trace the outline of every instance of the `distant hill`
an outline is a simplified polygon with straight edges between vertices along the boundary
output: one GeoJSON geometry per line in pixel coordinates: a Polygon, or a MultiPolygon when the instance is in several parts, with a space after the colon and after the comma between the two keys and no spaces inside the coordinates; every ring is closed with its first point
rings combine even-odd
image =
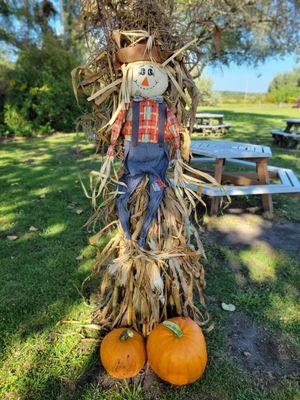
{"type": "Polygon", "coordinates": [[[267,100],[266,97],[267,95],[264,93],[247,93],[239,91],[215,91],[215,93],[219,96],[221,103],[242,103],[240,102],[247,103],[259,103],[263,102],[267,100]]]}
{"type": "MultiPolygon", "coordinates": [[[[214,91],[224,97],[228,96],[229,97],[236,97],[238,98],[245,97],[245,92],[239,91],[214,91]]],[[[246,94],[247,98],[249,96],[262,96],[266,94],[267,93],[259,92],[251,92],[246,94]]]]}

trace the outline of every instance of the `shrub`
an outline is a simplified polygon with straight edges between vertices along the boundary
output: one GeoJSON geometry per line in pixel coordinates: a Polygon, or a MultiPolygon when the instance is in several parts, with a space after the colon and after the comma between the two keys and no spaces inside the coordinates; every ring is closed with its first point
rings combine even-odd
{"type": "Polygon", "coordinates": [[[268,91],[270,95],[272,95],[274,102],[281,103],[293,103],[300,95],[300,68],[297,68],[293,71],[288,73],[278,75],[274,78],[270,84],[268,91]]]}
{"type": "Polygon", "coordinates": [[[79,62],[70,50],[65,49],[59,39],[50,35],[44,38],[41,48],[32,46],[20,52],[14,68],[9,74],[9,80],[4,109],[4,121],[11,132],[17,135],[27,135],[41,133],[49,133],[55,130],[66,131],[70,131],[74,129],[74,122],[79,115],[80,111],[73,94],[70,74],[72,69],[79,62]]]}
{"type": "Polygon", "coordinates": [[[13,105],[7,104],[5,107],[4,117],[4,121],[10,132],[20,136],[31,136],[32,128],[32,126],[28,120],[27,122],[26,116],[22,115],[21,111],[16,109],[13,105]]]}
{"type": "Polygon", "coordinates": [[[195,82],[200,94],[200,103],[201,105],[212,106],[216,106],[218,105],[220,101],[220,97],[218,93],[214,92],[212,88],[213,84],[213,83],[212,79],[202,76],[198,78],[197,78],[195,82]]]}

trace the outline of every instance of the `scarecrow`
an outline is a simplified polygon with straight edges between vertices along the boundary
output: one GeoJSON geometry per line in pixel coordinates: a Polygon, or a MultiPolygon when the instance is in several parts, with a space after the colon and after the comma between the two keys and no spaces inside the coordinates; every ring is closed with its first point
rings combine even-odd
{"type": "Polygon", "coordinates": [[[192,128],[198,101],[198,92],[186,66],[189,51],[195,48],[196,40],[180,44],[160,26],[167,23],[167,15],[155,1],[158,8],[155,29],[149,29],[149,10],[153,10],[152,1],[138,14],[143,28],[147,26],[148,30],[126,30],[126,25],[131,26],[137,5],[133,0],[122,12],[112,7],[113,18],[109,19],[107,4],[103,15],[92,7],[94,2],[84,2],[84,9],[86,25],[94,26],[95,13],[107,23],[103,27],[103,47],[92,55],[85,67],[79,67],[72,72],[76,97],[81,92],[93,106],[92,114],[83,114],[81,124],[89,134],[97,130],[97,152],[105,155],[99,171],[92,171],[90,177],[90,188],[83,187],[86,195],[92,199],[94,214],[86,224],[97,232],[89,241],[98,249],[93,274],[99,278],[99,288],[93,320],[105,327],[131,326],[146,337],[160,321],[173,316],[190,317],[201,326],[207,325],[209,319],[205,305],[203,290],[205,283],[203,266],[201,261],[205,256],[199,233],[196,210],[197,203],[201,202],[201,186],[204,180],[215,184],[214,178],[188,166],[190,133],[186,127],[192,128]],[[109,20],[116,22],[119,17],[122,22],[123,30],[107,28],[109,20]],[[105,246],[101,246],[102,236],[109,232],[111,238],[105,246]],[[196,292],[198,300],[197,307],[193,299],[196,292]],[[192,190],[192,186],[200,188],[198,191],[192,190]]]}
{"type": "Polygon", "coordinates": [[[148,176],[147,190],[149,194],[149,200],[146,214],[138,242],[138,246],[144,246],[147,234],[151,223],[157,212],[167,185],[166,174],[171,157],[180,157],[180,128],[177,118],[168,106],[162,96],[168,86],[168,77],[166,73],[158,64],[151,62],[152,59],[140,61],[141,58],[147,58],[142,51],[144,46],[140,45],[137,54],[129,58],[134,60],[128,65],[129,77],[128,87],[131,99],[127,109],[122,109],[118,115],[113,125],[109,148],[107,153],[108,157],[114,157],[114,147],[120,134],[124,135],[124,173],[120,180],[119,193],[116,199],[118,214],[125,238],[129,240],[131,236],[130,225],[130,213],[128,207],[128,203],[131,196],[144,177],[148,176]]]}

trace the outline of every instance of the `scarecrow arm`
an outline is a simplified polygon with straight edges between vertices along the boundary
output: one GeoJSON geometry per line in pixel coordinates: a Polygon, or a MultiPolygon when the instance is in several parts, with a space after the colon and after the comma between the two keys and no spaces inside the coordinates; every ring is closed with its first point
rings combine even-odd
{"type": "Polygon", "coordinates": [[[172,111],[172,110],[168,108],[167,111],[167,116],[166,125],[167,135],[170,139],[170,142],[172,146],[172,158],[176,158],[178,153],[178,151],[180,148],[180,128],[179,123],[176,116],[175,115],[172,111]]]}
{"type": "Polygon", "coordinates": [[[126,110],[122,109],[121,110],[112,126],[112,131],[110,141],[110,145],[107,152],[107,155],[113,157],[115,156],[115,152],[114,148],[118,138],[120,134],[124,123],[126,119],[126,110]]]}

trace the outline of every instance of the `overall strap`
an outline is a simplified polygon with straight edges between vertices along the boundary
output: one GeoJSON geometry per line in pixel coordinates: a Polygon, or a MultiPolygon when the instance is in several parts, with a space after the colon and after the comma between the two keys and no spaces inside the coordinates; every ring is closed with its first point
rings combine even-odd
{"type": "Polygon", "coordinates": [[[164,136],[166,117],[167,105],[165,101],[164,101],[160,103],[159,104],[159,117],[158,119],[159,123],[158,142],[160,147],[162,147],[164,142],[164,136]]]}
{"type": "Polygon", "coordinates": [[[136,101],[133,101],[132,104],[132,133],[131,142],[133,147],[136,147],[138,143],[139,122],[140,106],[140,102],[136,101]]]}

